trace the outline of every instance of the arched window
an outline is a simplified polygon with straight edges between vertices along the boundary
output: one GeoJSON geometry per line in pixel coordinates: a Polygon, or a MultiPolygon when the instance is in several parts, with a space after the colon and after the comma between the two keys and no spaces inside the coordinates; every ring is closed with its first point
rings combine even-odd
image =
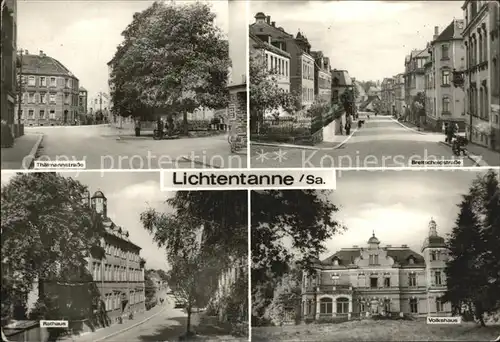
{"type": "Polygon", "coordinates": [[[484,91],[482,87],[480,88],[479,99],[479,106],[480,104],[479,113],[479,117],[483,118],[484,116],[484,110],[483,106],[484,100],[484,91]]]}
{"type": "Polygon", "coordinates": [[[333,312],[333,300],[330,298],[322,298],[320,301],[320,314],[332,314],[333,312]]]}
{"type": "Polygon", "coordinates": [[[493,66],[494,76],[492,80],[492,88],[494,92],[498,93],[499,89],[498,87],[499,83],[498,77],[499,79],[500,75],[499,68],[496,57],[495,59],[494,57],[492,61],[493,66]]]}
{"type": "Polygon", "coordinates": [[[450,101],[449,97],[445,96],[442,100],[442,112],[445,113],[449,113],[450,111],[450,101]]]}
{"type": "Polygon", "coordinates": [[[479,34],[479,44],[478,63],[481,63],[483,59],[483,35],[479,34]]]}
{"type": "Polygon", "coordinates": [[[444,59],[449,59],[449,46],[447,44],[443,44],[442,47],[442,54],[441,58],[444,59]]]}
{"type": "Polygon", "coordinates": [[[337,313],[340,314],[348,314],[349,312],[349,299],[344,297],[340,297],[342,298],[337,298],[336,303],[337,309],[337,313]]]}
{"type": "Polygon", "coordinates": [[[484,86],[483,89],[483,101],[481,104],[482,108],[483,118],[488,119],[489,117],[489,111],[488,94],[488,90],[486,86],[484,86]]]}

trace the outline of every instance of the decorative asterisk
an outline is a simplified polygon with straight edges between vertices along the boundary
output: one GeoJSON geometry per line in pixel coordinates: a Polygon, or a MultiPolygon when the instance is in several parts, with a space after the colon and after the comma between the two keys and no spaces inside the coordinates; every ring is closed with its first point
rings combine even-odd
{"type": "Polygon", "coordinates": [[[275,159],[273,160],[278,160],[280,162],[284,162],[282,161],[287,160],[286,156],[287,152],[280,149],[276,152],[273,153],[277,156],[273,158],[275,159]]]}
{"type": "Polygon", "coordinates": [[[257,157],[256,159],[262,163],[269,159],[268,154],[268,152],[263,152],[265,151],[261,149],[260,151],[257,151],[257,157]]]}

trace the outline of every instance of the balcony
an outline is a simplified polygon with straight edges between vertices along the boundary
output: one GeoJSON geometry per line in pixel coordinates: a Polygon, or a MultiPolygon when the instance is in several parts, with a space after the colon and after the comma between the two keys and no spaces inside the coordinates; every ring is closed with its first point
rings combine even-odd
{"type": "MultiPolygon", "coordinates": [[[[336,285],[330,284],[326,285],[322,284],[323,285],[316,286],[315,291],[321,293],[325,293],[346,294],[352,294],[354,288],[350,285],[336,285]]],[[[310,291],[314,291],[314,287],[313,289],[312,287],[310,291]]]]}

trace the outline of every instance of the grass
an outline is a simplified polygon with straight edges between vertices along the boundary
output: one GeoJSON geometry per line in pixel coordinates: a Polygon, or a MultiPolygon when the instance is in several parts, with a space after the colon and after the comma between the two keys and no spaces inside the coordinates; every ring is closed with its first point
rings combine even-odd
{"type": "Polygon", "coordinates": [[[366,320],[362,321],[353,321],[337,324],[317,324],[276,327],[252,327],[252,341],[375,341],[494,341],[500,334],[500,325],[492,325],[483,328],[474,323],[463,323],[459,325],[428,325],[425,320],[411,321],[379,321],[366,320]]]}

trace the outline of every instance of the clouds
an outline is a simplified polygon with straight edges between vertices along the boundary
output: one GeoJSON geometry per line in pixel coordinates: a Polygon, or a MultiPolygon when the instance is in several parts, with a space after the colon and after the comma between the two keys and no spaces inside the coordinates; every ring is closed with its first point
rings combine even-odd
{"type": "Polygon", "coordinates": [[[385,2],[367,1],[303,1],[290,7],[278,2],[255,1],[251,3],[250,23],[254,22],[253,16],[260,11],[271,17],[271,21],[276,21],[276,26],[282,26],[287,32],[295,34],[300,29],[310,41],[313,50],[321,50],[331,58],[332,68],[348,70],[351,76],[362,80],[379,79],[395,75],[403,71],[405,55],[413,49],[423,49],[433,36],[434,26],[440,26],[441,30],[450,23],[454,17],[458,18],[462,16],[461,3],[452,1],[406,1],[389,1],[385,2]]]}

